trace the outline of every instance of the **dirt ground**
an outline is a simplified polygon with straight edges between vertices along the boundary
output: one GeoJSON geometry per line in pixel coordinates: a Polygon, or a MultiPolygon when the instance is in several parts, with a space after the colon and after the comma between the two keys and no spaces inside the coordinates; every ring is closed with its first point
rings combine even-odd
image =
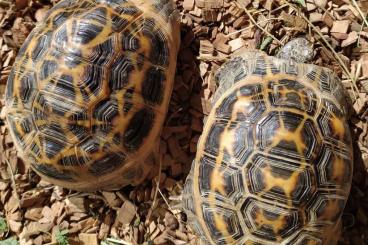
{"type": "MultiPolygon", "coordinates": [[[[197,239],[186,225],[186,218],[178,206],[177,198],[180,194],[196,150],[196,144],[202,131],[204,115],[209,114],[211,97],[216,89],[216,85],[211,79],[215,71],[233,54],[249,48],[261,49],[272,55],[286,42],[297,36],[306,36],[314,45],[315,53],[313,63],[330,68],[338,74],[350,96],[354,107],[350,123],[354,141],[354,174],[350,197],[343,215],[341,244],[368,244],[368,128],[367,120],[368,78],[368,24],[367,19],[368,1],[329,0],[297,0],[293,1],[249,0],[230,1],[226,0],[175,0],[181,15],[181,48],[179,53],[174,89],[164,129],[161,137],[162,171],[160,178],[154,177],[137,187],[127,187],[114,192],[81,193],[60,188],[43,181],[19,159],[5,125],[1,127],[0,144],[0,238],[0,245],[15,244],[198,244],[197,239]],[[156,190],[157,182],[161,183],[156,190]]],[[[10,70],[18,51],[28,34],[57,0],[0,0],[0,93],[3,94],[10,70]]]]}

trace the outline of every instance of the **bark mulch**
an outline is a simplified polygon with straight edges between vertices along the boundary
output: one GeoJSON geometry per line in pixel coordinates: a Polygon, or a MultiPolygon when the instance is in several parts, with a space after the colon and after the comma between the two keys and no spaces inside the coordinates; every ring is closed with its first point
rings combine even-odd
{"type": "MultiPolygon", "coordinates": [[[[351,124],[354,140],[354,176],[350,197],[343,216],[343,232],[340,240],[341,244],[368,244],[368,125],[367,121],[368,111],[368,24],[367,19],[368,1],[326,0],[297,0],[293,1],[275,0],[241,0],[237,1],[221,0],[175,0],[181,15],[181,43],[174,89],[165,126],[160,140],[160,148],[163,155],[161,178],[153,174],[151,179],[136,187],[128,187],[112,192],[81,193],[64,189],[44,182],[19,159],[6,125],[0,127],[0,241],[0,245],[11,244],[158,244],[198,244],[197,240],[185,223],[185,216],[176,204],[196,151],[196,145],[202,131],[203,117],[209,113],[211,106],[209,102],[216,88],[212,80],[213,73],[233,54],[249,48],[259,48],[272,55],[286,42],[297,36],[305,36],[314,44],[315,54],[313,63],[333,69],[340,77],[353,102],[354,107],[351,124]]],[[[8,76],[18,50],[31,30],[57,0],[0,0],[0,94],[3,95],[8,76]]]]}

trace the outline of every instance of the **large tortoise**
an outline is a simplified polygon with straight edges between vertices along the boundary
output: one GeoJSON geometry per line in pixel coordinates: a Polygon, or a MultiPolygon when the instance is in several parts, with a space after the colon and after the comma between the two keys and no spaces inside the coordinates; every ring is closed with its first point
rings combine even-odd
{"type": "Polygon", "coordinates": [[[67,188],[82,190],[111,189],[130,184],[137,184],[143,180],[150,169],[145,160],[154,149],[167,111],[173,85],[179,41],[179,19],[172,0],[64,0],[53,7],[31,33],[20,50],[8,80],[6,95],[6,117],[11,134],[23,160],[48,181],[67,188]]]}
{"type": "Polygon", "coordinates": [[[268,56],[260,51],[249,51],[233,58],[222,66],[215,76],[220,88],[214,94],[213,107],[206,121],[203,132],[198,144],[198,150],[184,188],[183,201],[189,224],[206,244],[335,244],[338,238],[340,218],[350,190],[352,177],[352,144],[349,128],[347,123],[348,103],[340,80],[328,69],[309,64],[295,62],[291,58],[301,61],[310,54],[305,39],[298,38],[287,45],[280,54],[283,59],[268,56]]]}

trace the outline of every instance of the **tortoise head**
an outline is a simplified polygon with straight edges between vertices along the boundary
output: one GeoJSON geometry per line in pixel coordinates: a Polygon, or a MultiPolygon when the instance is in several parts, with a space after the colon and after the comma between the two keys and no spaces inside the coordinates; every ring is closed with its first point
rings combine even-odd
{"type": "Polygon", "coordinates": [[[278,58],[296,61],[296,62],[301,63],[307,63],[311,61],[313,57],[313,49],[312,44],[305,38],[301,37],[290,40],[286,45],[282,47],[278,54],[275,56],[278,58]]]}

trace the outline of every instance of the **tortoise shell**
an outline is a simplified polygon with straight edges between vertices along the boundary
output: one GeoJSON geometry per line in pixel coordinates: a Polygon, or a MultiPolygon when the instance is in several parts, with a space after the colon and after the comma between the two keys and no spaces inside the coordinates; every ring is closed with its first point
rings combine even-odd
{"type": "Polygon", "coordinates": [[[339,222],[350,190],[352,177],[352,143],[347,121],[347,103],[341,83],[330,70],[312,65],[297,63],[268,56],[262,53],[249,51],[241,56],[235,57],[224,65],[215,76],[220,86],[214,97],[213,106],[205,124],[203,133],[198,144],[198,150],[184,189],[184,208],[187,214],[189,224],[203,240],[211,244],[334,244],[339,230],[339,222]]]}
{"type": "Polygon", "coordinates": [[[172,90],[176,64],[176,57],[179,46],[179,23],[177,13],[171,0],[140,1],[136,0],[64,0],[53,7],[46,15],[45,19],[31,33],[20,50],[8,80],[6,95],[6,117],[11,134],[23,160],[48,181],[67,188],[83,190],[110,189],[141,182],[150,169],[144,161],[153,150],[167,111],[172,90]]]}

